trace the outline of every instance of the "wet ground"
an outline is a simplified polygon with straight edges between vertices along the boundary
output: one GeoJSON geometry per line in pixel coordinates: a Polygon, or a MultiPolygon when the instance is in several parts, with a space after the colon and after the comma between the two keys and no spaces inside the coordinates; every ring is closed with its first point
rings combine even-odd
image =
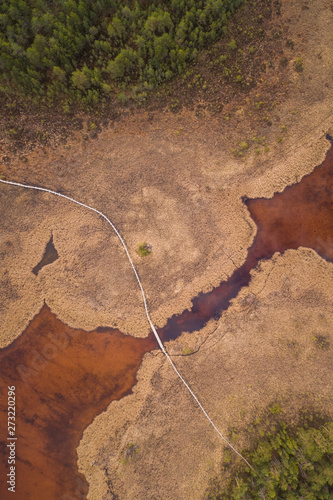
{"type": "MultiPolygon", "coordinates": [[[[136,381],[136,374],[144,354],[158,347],[152,335],[144,339],[133,338],[114,329],[102,327],[90,332],[70,328],[52,313],[46,303],[19,338],[0,352],[2,395],[8,385],[16,385],[17,405],[20,409],[16,422],[18,442],[17,449],[17,491],[20,499],[43,497],[67,500],[71,498],[86,498],[88,486],[83,476],[78,473],[76,451],[84,429],[113,401],[121,398],[130,392],[136,381]]],[[[289,249],[304,247],[313,248],[323,259],[333,261],[333,147],[331,147],[324,162],[297,184],[289,187],[269,199],[243,199],[259,229],[244,263],[229,278],[209,293],[202,293],[192,300],[192,308],[170,318],[159,334],[164,341],[177,338],[182,332],[199,330],[212,318],[220,317],[222,312],[227,309],[232,298],[236,297],[241,288],[249,284],[252,271],[260,260],[267,260],[276,252],[282,253],[289,249]]],[[[1,403],[1,436],[6,436],[7,418],[7,409],[4,399],[1,403]]],[[[1,462],[5,467],[8,454],[6,441],[1,441],[1,462]]],[[[0,487],[1,496],[6,498],[7,486],[3,481],[0,487]]]]}

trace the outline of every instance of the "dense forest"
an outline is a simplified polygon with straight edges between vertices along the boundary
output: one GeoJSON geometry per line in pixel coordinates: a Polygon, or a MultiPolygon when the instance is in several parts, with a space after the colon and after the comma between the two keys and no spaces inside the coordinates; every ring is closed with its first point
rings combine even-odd
{"type": "Polygon", "coordinates": [[[212,486],[207,498],[211,500],[257,500],[261,499],[292,500],[331,500],[333,496],[333,470],[332,466],[333,454],[333,422],[328,422],[317,429],[312,427],[299,428],[293,433],[284,423],[279,431],[274,428],[268,433],[260,438],[256,447],[248,457],[254,469],[244,471],[244,467],[240,465],[240,470],[234,474],[226,490],[222,492],[218,481],[212,486]]]}
{"type": "Polygon", "coordinates": [[[182,72],[188,64],[196,60],[199,51],[215,41],[225,33],[228,19],[243,0],[136,0],[2,0],[0,7],[0,91],[7,93],[14,93],[53,102],[63,99],[67,102],[79,101],[85,104],[94,104],[129,86],[150,89],[182,72]]]}

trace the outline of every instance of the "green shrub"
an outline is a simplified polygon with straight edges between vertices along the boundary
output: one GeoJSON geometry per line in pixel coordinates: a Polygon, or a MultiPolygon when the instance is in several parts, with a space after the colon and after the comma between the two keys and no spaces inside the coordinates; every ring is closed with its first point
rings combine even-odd
{"type": "Polygon", "coordinates": [[[237,48],[237,44],[235,40],[234,39],[232,40],[228,43],[228,47],[232,50],[236,50],[237,48]]]}
{"type": "Polygon", "coordinates": [[[141,257],[148,256],[151,252],[152,251],[151,246],[147,243],[140,243],[138,247],[138,253],[141,257]]]}
{"type": "Polygon", "coordinates": [[[295,67],[296,71],[300,73],[301,72],[304,70],[303,59],[300,57],[295,60],[295,67]]]}
{"type": "Polygon", "coordinates": [[[277,415],[281,413],[282,411],[281,407],[277,404],[272,405],[269,409],[270,413],[273,415],[277,415]]]}

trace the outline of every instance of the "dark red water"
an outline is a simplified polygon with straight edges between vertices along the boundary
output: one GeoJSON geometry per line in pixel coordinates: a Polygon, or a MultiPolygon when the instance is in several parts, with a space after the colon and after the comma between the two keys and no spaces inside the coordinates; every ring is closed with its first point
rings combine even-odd
{"type": "MultiPolygon", "coordinates": [[[[76,451],[84,430],[96,416],[106,409],[110,402],[129,393],[136,382],[136,374],[144,354],[156,348],[156,342],[152,335],[145,339],[133,338],[111,328],[100,328],[92,332],[73,329],[66,325],[45,305],[20,336],[8,347],[0,351],[0,458],[1,462],[0,481],[0,499],[15,498],[19,500],[69,500],[86,498],[88,487],[85,478],[78,473],[76,451]],[[8,470],[7,425],[7,386],[16,386],[16,494],[8,492],[5,474],[8,470]]],[[[280,253],[303,246],[314,250],[324,259],[333,262],[333,147],[331,147],[324,162],[297,184],[287,188],[270,199],[244,199],[258,230],[245,262],[231,277],[209,293],[200,293],[192,302],[192,308],[170,318],[158,333],[164,341],[177,338],[184,331],[192,332],[201,328],[213,317],[219,317],[242,288],[250,283],[250,273],[261,259],[268,259],[276,252],[280,253]]]]}

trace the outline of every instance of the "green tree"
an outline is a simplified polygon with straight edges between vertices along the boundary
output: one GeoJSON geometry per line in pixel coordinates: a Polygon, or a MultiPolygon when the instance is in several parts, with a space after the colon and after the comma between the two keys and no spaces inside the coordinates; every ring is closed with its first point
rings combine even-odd
{"type": "Polygon", "coordinates": [[[82,70],[75,70],[72,74],[71,78],[73,86],[80,90],[84,91],[90,87],[90,83],[89,76],[82,70]]]}
{"type": "Polygon", "coordinates": [[[66,80],[66,74],[64,70],[63,70],[59,67],[58,66],[54,66],[52,70],[52,72],[54,79],[61,82],[65,82],[66,80]]]}
{"type": "Polygon", "coordinates": [[[144,33],[147,37],[152,38],[155,34],[155,36],[159,36],[163,34],[163,33],[167,31],[172,31],[173,25],[170,14],[167,12],[159,10],[160,11],[154,11],[148,18],[145,23],[144,28],[144,33]]]}
{"type": "Polygon", "coordinates": [[[118,80],[122,78],[126,75],[129,75],[134,68],[136,60],[137,60],[137,56],[136,52],[132,49],[121,49],[121,50],[117,57],[112,61],[108,64],[107,69],[108,72],[113,79],[118,80]]]}

